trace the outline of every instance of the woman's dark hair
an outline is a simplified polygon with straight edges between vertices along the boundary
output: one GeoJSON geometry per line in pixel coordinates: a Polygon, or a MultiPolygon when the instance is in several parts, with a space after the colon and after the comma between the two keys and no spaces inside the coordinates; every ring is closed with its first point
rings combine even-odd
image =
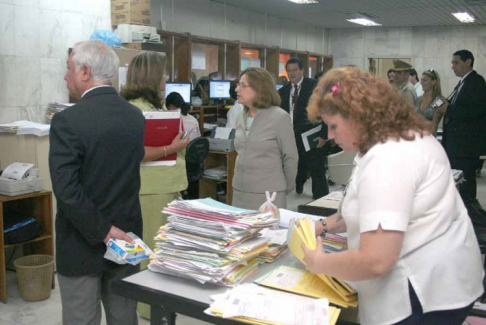
{"type": "Polygon", "coordinates": [[[167,108],[171,105],[181,109],[181,115],[186,116],[189,110],[188,106],[185,102],[183,98],[179,93],[175,92],[171,92],[166,98],[165,102],[167,108]]]}

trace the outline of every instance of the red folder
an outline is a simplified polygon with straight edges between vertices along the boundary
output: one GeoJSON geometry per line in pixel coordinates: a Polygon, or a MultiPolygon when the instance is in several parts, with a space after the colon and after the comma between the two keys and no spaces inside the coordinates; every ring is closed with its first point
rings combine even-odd
{"type": "MultiPolygon", "coordinates": [[[[180,111],[153,111],[148,112],[143,112],[146,120],[144,146],[155,147],[170,145],[175,137],[178,135],[181,125],[181,120],[180,111]]],[[[142,163],[142,165],[148,166],[167,165],[174,166],[177,158],[177,153],[166,156],[153,161],[142,163]]]]}

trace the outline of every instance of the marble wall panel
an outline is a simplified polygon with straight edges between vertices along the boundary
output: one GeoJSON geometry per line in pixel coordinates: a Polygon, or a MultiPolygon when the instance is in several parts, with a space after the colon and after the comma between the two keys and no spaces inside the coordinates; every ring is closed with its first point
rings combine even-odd
{"type": "Polygon", "coordinates": [[[41,104],[45,106],[51,101],[66,102],[68,99],[68,91],[64,79],[64,75],[66,71],[66,65],[65,60],[58,58],[41,58],[40,61],[41,95],[41,104]]]}
{"type": "Polygon", "coordinates": [[[0,3],[0,44],[3,44],[0,47],[0,55],[15,55],[15,47],[13,41],[15,37],[15,23],[14,10],[15,6],[8,4],[0,3]]]}
{"type": "Polygon", "coordinates": [[[65,1],[53,0],[39,0],[39,8],[42,9],[53,10],[62,11],[63,7],[63,2],[65,1]]]}
{"type": "Polygon", "coordinates": [[[33,7],[15,6],[14,15],[15,23],[14,21],[15,36],[13,42],[15,45],[15,56],[32,56],[37,55],[40,51],[40,35],[39,31],[40,23],[40,9],[33,7]]]}
{"type": "MultiPolygon", "coordinates": [[[[18,107],[10,106],[5,106],[1,105],[0,108],[0,119],[1,123],[9,123],[14,122],[20,120],[19,117],[19,111],[18,107]]],[[[10,305],[10,300],[9,303],[10,305]]]]}
{"type": "Polygon", "coordinates": [[[40,26],[40,56],[47,58],[59,57],[65,50],[63,43],[62,32],[63,28],[62,21],[62,13],[59,11],[41,9],[40,26]]]}

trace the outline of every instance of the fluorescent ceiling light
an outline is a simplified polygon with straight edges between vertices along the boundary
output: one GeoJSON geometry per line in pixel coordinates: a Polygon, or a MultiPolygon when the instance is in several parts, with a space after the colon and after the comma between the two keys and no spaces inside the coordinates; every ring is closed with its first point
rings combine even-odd
{"type": "Polygon", "coordinates": [[[319,2],[315,0],[314,0],[288,0],[291,2],[299,4],[314,4],[319,2]]]}
{"type": "Polygon", "coordinates": [[[458,12],[456,13],[452,13],[455,17],[457,19],[463,23],[471,23],[475,21],[475,18],[470,15],[469,13],[465,12],[458,12]]]}
{"type": "Polygon", "coordinates": [[[358,24],[366,26],[381,26],[381,24],[379,24],[371,20],[363,18],[357,18],[353,19],[347,19],[347,21],[358,24]]]}

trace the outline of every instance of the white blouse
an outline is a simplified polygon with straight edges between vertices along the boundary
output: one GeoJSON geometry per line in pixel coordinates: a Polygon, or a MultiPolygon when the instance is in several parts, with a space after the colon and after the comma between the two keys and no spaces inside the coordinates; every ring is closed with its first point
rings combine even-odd
{"type": "Polygon", "coordinates": [[[414,141],[402,141],[389,140],[385,143],[376,144],[362,157],[355,157],[356,164],[343,204],[342,213],[347,225],[348,241],[349,249],[359,249],[361,233],[376,230],[381,225],[382,229],[405,232],[403,244],[399,259],[394,267],[383,277],[357,282],[361,323],[374,325],[395,323],[411,315],[408,280],[412,285],[425,312],[461,308],[470,304],[483,293],[482,279],[484,275],[478,243],[465,207],[457,191],[451,173],[449,161],[441,145],[432,135],[421,138],[418,134],[414,141]]]}

